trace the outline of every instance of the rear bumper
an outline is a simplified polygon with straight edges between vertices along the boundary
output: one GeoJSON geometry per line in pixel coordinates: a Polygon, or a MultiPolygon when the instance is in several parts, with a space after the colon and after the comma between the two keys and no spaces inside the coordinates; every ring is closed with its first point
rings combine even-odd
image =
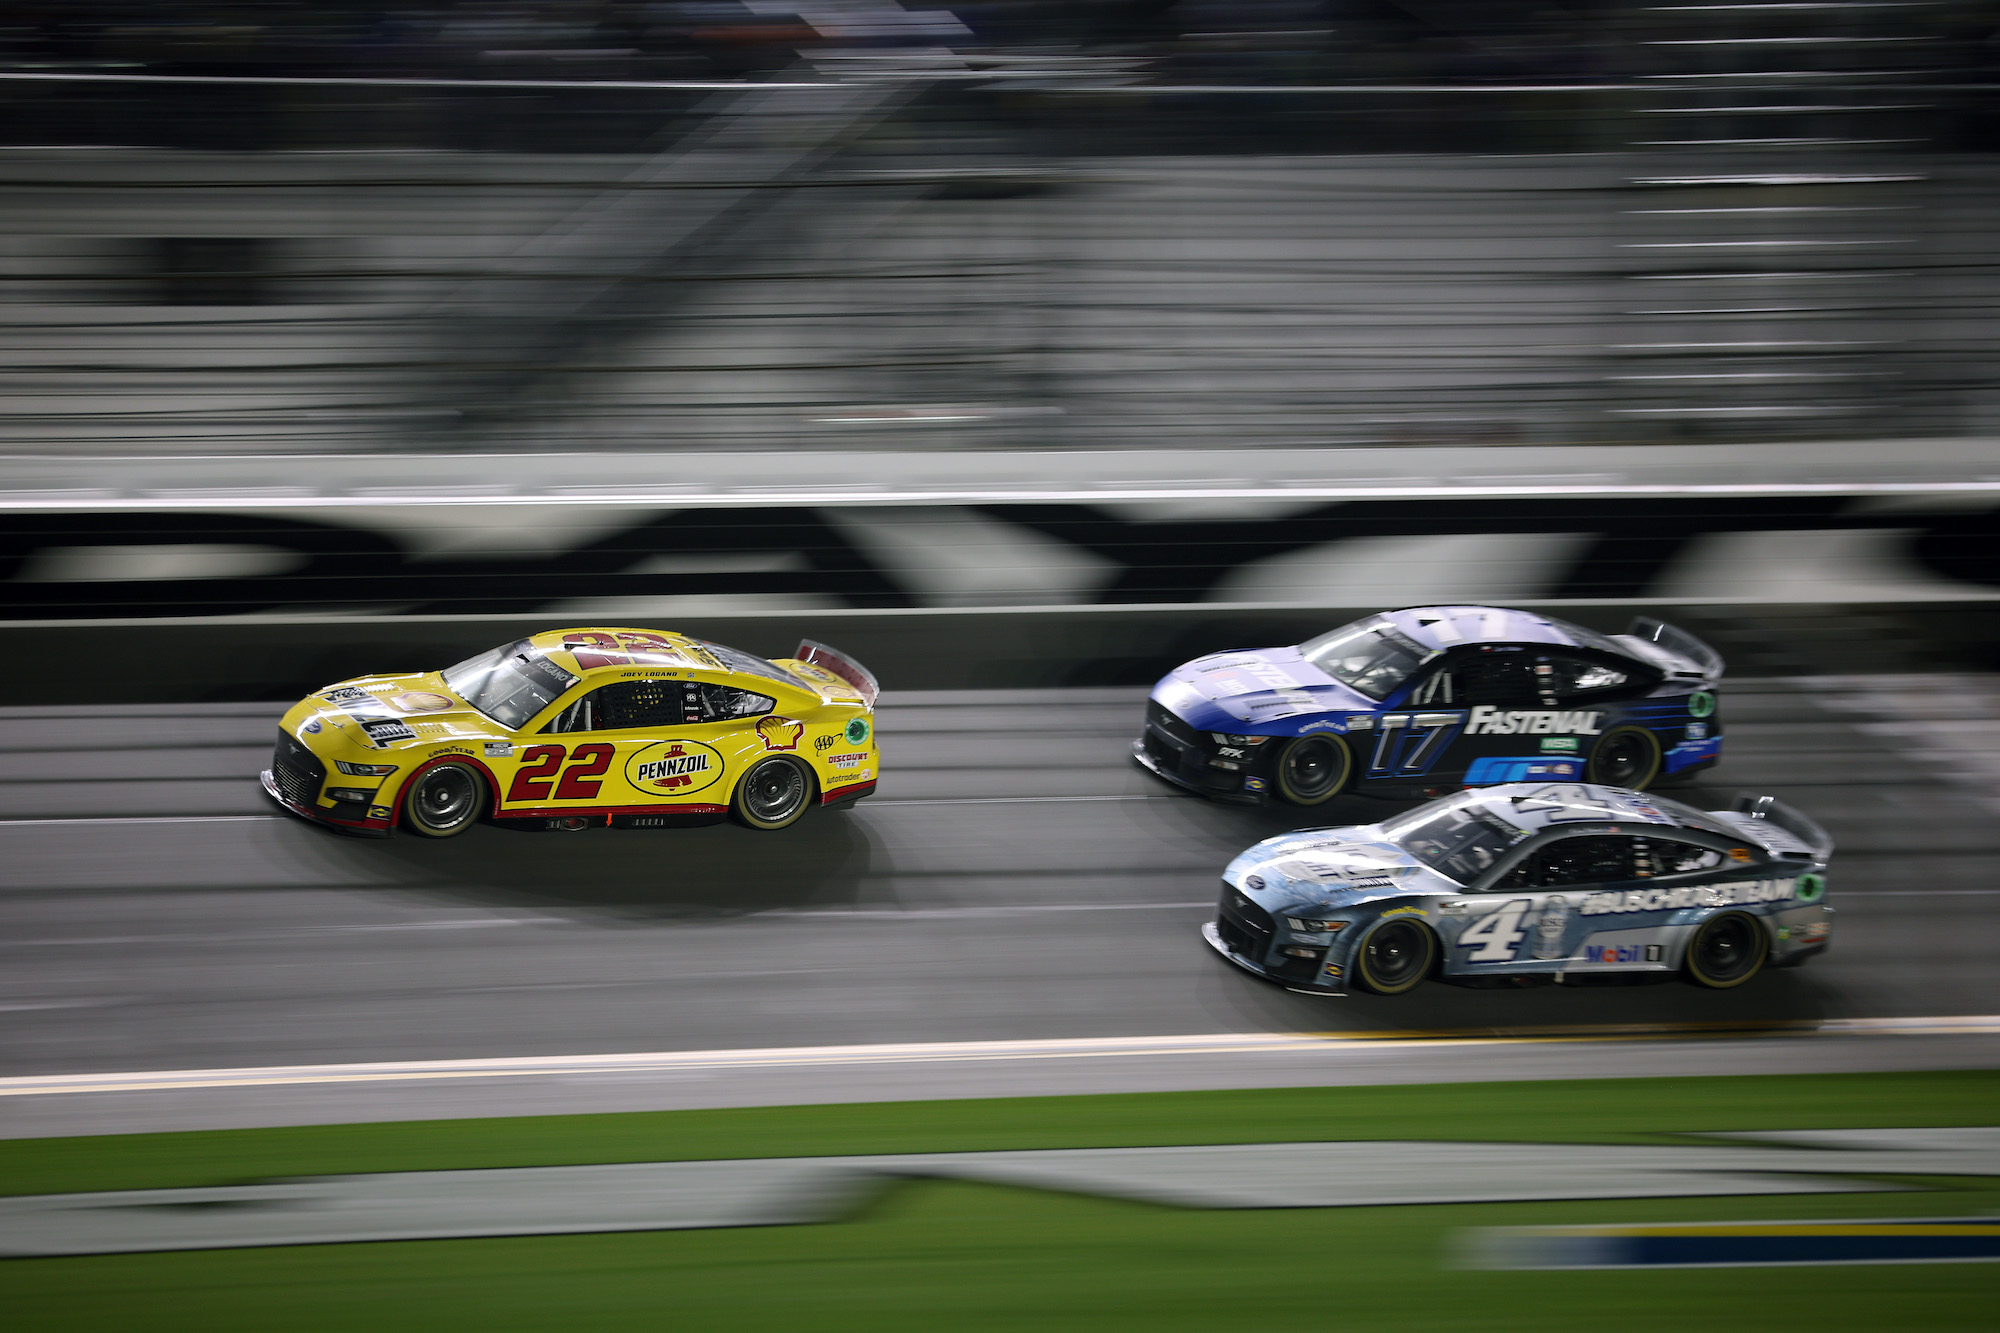
{"type": "Polygon", "coordinates": [[[335,818],[322,811],[307,808],[285,797],[279,788],[273,772],[267,769],[260,773],[260,782],[267,796],[289,812],[326,827],[363,836],[388,837],[392,828],[392,820],[388,818],[349,820],[335,818]]]}
{"type": "Polygon", "coordinates": [[[820,803],[822,807],[849,805],[875,793],[877,784],[874,780],[848,787],[844,787],[822,795],[820,803]]]}

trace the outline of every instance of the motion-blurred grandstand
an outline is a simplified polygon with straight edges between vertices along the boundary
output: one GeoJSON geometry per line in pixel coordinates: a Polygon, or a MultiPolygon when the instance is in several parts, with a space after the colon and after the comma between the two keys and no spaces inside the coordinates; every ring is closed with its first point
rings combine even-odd
{"type": "Polygon", "coordinates": [[[1994,79],[2000,56],[1993,6],[1352,3],[985,3],[933,10],[875,0],[706,3],[24,5],[0,29],[6,191],[0,207],[0,448],[28,452],[640,448],[1475,444],[1976,434],[1995,424],[1994,79]]]}

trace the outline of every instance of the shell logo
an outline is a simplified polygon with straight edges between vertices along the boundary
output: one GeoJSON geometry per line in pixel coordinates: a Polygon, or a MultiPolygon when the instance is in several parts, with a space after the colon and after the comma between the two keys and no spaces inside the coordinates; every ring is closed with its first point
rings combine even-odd
{"type": "Polygon", "coordinates": [[[637,752],[627,761],[626,774],[628,784],[641,791],[685,795],[704,789],[721,778],[724,767],[722,756],[713,748],[693,740],[671,740],[652,744],[637,752]]]}
{"type": "Polygon", "coordinates": [[[796,751],[803,729],[802,722],[778,715],[767,715],[758,721],[755,728],[764,744],[766,751],[796,751]]]}

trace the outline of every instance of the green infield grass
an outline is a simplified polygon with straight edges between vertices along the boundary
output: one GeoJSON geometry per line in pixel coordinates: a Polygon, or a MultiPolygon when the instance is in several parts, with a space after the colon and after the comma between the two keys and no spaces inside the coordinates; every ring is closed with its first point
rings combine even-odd
{"type": "MultiPolygon", "coordinates": [[[[1289,1210],[1195,1211],[958,1182],[905,1182],[850,1219],[811,1226],[367,1244],[0,1261],[0,1309],[10,1330],[565,1330],[682,1329],[1226,1330],[1282,1327],[1469,1330],[1993,1329],[2000,1306],[2000,1263],[1492,1274],[1447,1266],[1452,1234],[1467,1226],[1971,1215],[2000,1212],[2000,1187],[1973,1179],[1914,1193],[1289,1210]]],[[[0,1179],[12,1193],[216,1183],[337,1172],[757,1156],[1355,1138],[1422,1138],[1662,1142],[1692,1131],[1996,1123],[2000,1078],[1983,1072],[1507,1083],[1073,1097],[461,1121],[0,1142],[0,1179]]]]}

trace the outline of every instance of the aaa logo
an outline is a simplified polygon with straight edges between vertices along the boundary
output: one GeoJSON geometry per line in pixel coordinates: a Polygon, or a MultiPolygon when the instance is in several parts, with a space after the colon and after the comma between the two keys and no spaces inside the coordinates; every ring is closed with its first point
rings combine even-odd
{"type": "Polygon", "coordinates": [[[803,729],[803,724],[795,720],[777,715],[767,715],[758,721],[756,729],[764,744],[766,751],[796,751],[803,729]]]}

